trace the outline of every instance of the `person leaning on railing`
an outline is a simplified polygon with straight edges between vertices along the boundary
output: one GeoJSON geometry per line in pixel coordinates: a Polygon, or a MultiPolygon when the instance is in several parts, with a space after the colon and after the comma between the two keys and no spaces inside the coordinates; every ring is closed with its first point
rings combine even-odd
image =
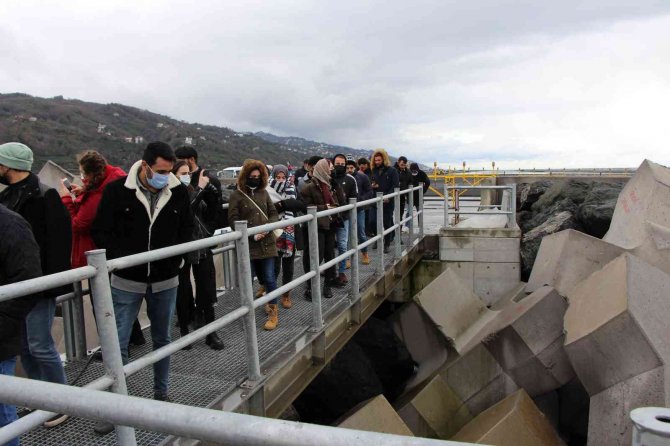
{"type": "MultiPolygon", "coordinates": [[[[0,286],[40,277],[42,273],[40,265],[40,251],[27,221],[18,214],[0,204],[0,286]]],[[[15,374],[16,357],[21,351],[23,325],[26,317],[35,305],[40,295],[31,295],[0,302],[0,374],[11,376],[15,374]]],[[[0,427],[4,427],[17,419],[16,406],[0,403],[0,427]]],[[[11,446],[18,446],[20,439],[16,438],[4,444],[11,446]]]]}
{"type": "MultiPolygon", "coordinates": [[[[301,197],[306,206],[315,206],[319,212],[345,204],[344,194],[339,184],[331,181],[331,166],[329,160],[321,159],[314,167],[311,181],[306,184],[301,193],[301,197]]],[[[340,214],[318,218],[318,240],[319,264],[323,261],[328,262],[334,258],[336,230],[344,224],[340,214]]],[[[337,283],[335,265],[326,271],[323,292],[323,298],[331,298],[333,295],[331,287],[337,283]]],[[[310,260],[309,255],[309,241],[307,238],[304,252],[303,261],[306,266],[305,272],[309,271],[310,260]]],[[[311,301],[311,290],[308,286],[305,290],[305,298],[311,301]]]]}
{"type": "MultiPolygon", "coordinates": [[[[238,177],[236,190],[230,196],[228,215],[231,224],[237,221],[246,220],[249,228],[278,221],[278,213],[266,189],[268,182],[268,174],[266,165],[259,160],[246,160],[238,177]]],[[[249,251],[252,270],[258,277],[268,293],[276,290],[276,283],[274,271],[274,262],[277,255],[276,238],[272,231],[253,235],[249,241],[249,251]]],[[[278,325],[278,312],[277,299],[273,299],[268,306],[268,318],[264,326],[265,330],[274,330],[278,325]]]]}

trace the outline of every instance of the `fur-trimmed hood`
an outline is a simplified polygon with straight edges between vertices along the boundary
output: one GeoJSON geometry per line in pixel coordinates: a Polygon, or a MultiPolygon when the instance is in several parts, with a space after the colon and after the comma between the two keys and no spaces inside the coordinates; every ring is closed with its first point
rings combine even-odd
{"type": "Polygon", "coordinates": [[[380,155],[382,155],[383,159],[383,164],[386,168],[391,166],[391,161],[389,156],[385,149],[378,148],[380,149],[375,149],[375,150],[370,158],[370,164],[371,168],[374,168],[374,160],[375,156],[380,155]]]}
{"type": "Polygon", "coordinates": [[[253,170],[258,169],[261,174],[261,184],[257,190],[263,190],[267,187],[268,181],[269,176],[267,166],[262,162],[258,160],[251,159],[247,159],[244,163],[240,172],[237,179],[237,187],[245,193],[249,191],[249,190],[246,184],[249,175],[253,170]]]}

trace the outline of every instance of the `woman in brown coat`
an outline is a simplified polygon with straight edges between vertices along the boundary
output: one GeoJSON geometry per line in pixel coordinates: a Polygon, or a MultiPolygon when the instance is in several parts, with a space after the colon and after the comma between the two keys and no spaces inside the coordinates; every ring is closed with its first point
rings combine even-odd
{"type": "MultiPolygon", "coordinates": [[[[328,160],[322,158],[314,167],[311,180],[302,187],[301,197],[306,206],[316,206],[318,212],[339,206],[345,203],[344,195],[339,185],[331,180],[330,164],[328,160]]],[[[319,264],[323,261],[327,262],[334,258],[335,242],[335,236],[338,225],[343,224],[341,217],[337,214],[332,216],[318,217],[319,264]]],[[[340,286],[336,277],[335,266],[326,270],[323,292],[323,298],[332,298],[331,286],[340,286]]],[[[305,246],[304,252],[305,260],[304,265],[309,265],[309,247],[305,246]]],[[[311,290],[309,286],[305,291],[305,298],[311,301],[311,290]]]]}
{"type": "MultiPolygon", "coordinates": [[[[230,196],[228,214],[230,222],[246,220],[249,228],[278,221],[278,215],[275,207],[266,189],[268,182],[268,172],[266,167],[261,161],[253,160],[246,160],[238,177],[237,188],[230,196]]],[[[271,231],[255,235],[249,239],[249,247],[252,271],[256,274],[264,285],[267,292],[273,292],[276,288],[276,282],[274,272],[274,260],[277,255],[275,235],[271,231]]],[[[278,311],[277,300],[273,299],[268,306],[268,319],[264,326],[265,330],[274,330],[278,324],[278,311]]]]}

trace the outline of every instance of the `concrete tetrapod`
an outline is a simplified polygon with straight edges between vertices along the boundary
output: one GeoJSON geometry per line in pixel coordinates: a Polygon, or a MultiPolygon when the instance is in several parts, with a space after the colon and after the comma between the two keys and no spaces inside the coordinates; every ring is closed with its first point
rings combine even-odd
{"type": "Polygon", "coordinates": [[[575,375],[564,349],[563,317],[567,307],[567,301],[551,287],[543,287],[518,302],[512,302],[502,311],[516,318],[483,343],[505,371],[521,387],[534,397],[554,390],[569,382],[575,375]]]}
{"type": "Polygon", "coordinates": [[[378,396],[368,400],[358,405],[344,416],[344,420],[338,423],[338,427],[367,431],[400,435],[413,436],[412,432],[405,424],[397,413],[383,395],[378,396]]]}
{"type": "Polygon", "coordinates": [[[559,446],[564,444],[548,421],[525,391],[521,389],[485,411],[479,415],[450,439],[454,441],[470,442],[500,446],[559,446]]]}
{"type": "Polygon", "coordinates": [[[565,349],[576,373],[591,397],[591,406],[589,424],[589,445],[631,445],[631,424],[628,414],[634,408],[644,406],[665,406],[670,404],[670,345],[667,341],[670,336],[668,325],[670,318],[670,276],[631,254],[623,254],[579,284],[568,296],[569,306],[566,312],[564,325],[566,332],[565,349]]]}
{"type": "Polygon", "coordinates": [[[592,273],[598,270],[625,251],[620,247],[572,229],[569,229],[544,237],[542,241],[526,288],[526,292],[533,292],[544,286],[552,286],[561,296],[567,296],[573,288],[592,273]]]}
{"type": "Polygon", "coordinates": [[[650,161],[646,159],[639,167],[636,173],[628,182],[619,196],[610,227],[603,239],[608,242],[627,249],[648,263],[670,274],[670,169],[650,161]]]}

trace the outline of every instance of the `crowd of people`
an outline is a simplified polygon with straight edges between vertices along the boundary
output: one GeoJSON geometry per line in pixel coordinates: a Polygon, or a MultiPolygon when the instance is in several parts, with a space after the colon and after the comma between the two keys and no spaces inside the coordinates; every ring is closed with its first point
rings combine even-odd
{"type": "MultiPolygon", "coordinates": [[[[13,142],[0,145],[0,184],[7,186],[0,194],[0,286],[88,264],[85,252],[102,247],[111,259],[210,237],[216,229],[227,227],[229,222],[245,220],[249,228],[305,214],[310,205],[320,211],[346,205],[351,198],[361,201],[423,183],[424,191],[430,186],[427,175],[403,156],[393,166],[385,149],[375,150],[370,160],[338,154],[329,159],[316,156],[304,160],[303,166],[294,172],[284,165],[274,165],[271,170],[260,160],[246,160],[238,176],[236,187],[230,196],[226,214],[220,181],[199,163],[198,152],[191,146],[173,150],[166,142],[149,142],[140,158],[127,171],[109,164],[100,153],[88,150],[77,157],[81,178],[81,186],[63,180],[57,190],[46,186],[32,173],[33,153],[25,144],[13,142]]],[[[129,346],[145,343],[138,319],[141,305],[145,301],[154,350],[169,344],[175,311],[181,336],[215,320],[216,293],[215,265],[210,249],[201,249],[180,257],[174,257],[112,272],[110,279],[113,305],[123,363],[128,363],[129,346]]],[[[14,375],[17,354],[28,377],[67,385],[63,365],[50,331],[56,314],[55,297],[70,291],[67,286],[45,292],[0,303],[1,340],[0,374],[14,375]]],[[[254,235],[249,241],[251,269],[259,284],[256,298],[272,291],[293,280],[295,261],[301,254],[304,272],[311,270],[306,223],[254,235]]],[[[352,234],[348,212],[317,218],[319,263],[328,262],[349,249],[351,238],[357,237],[359,245],[378,232],[374,205],[357,209],[357,234],[352,234]]],[[[351,260],[343,261],[325,271],[322,296],[331,299],[334,288],[346,287],[351,260]]],[[[289,291],[265,305],[267,319],[263,329],[274,330],[279,326],[279,306],[286,312],[294,305],[289,291]]],[[[154,364],[154,399],[168,401],[169,356],[154,364]]],[[[383,229],[393,226],[394,199],[383,200],[383,229]]],[[[0,407],[0,427],[16,420],[16,409],[3,403],[0,407]]],[[[226,347],[216,332],[206,336],[205,344],[215,351],[226,347]]],[[[101,435],[113,431],[113,425],[99,422],[94,429],[101,435]]],[[[45,427],[57,426],[68,418],[59,414],[46,422],[45,427]]],[[[394,237],[393,231],[384,237],[382,249],[387,253],[394,237]]],[[[371,263],[367,249],[361,251],[360,263],[371,263]]],[[[406,209],[407,194],[400,197],[401,216],[406,209]]],[[[311,301],[311,289],[307,287],[303,297],[311,301]]],[[[413,201],[418,206],[418,190],[413,201]]]]}

